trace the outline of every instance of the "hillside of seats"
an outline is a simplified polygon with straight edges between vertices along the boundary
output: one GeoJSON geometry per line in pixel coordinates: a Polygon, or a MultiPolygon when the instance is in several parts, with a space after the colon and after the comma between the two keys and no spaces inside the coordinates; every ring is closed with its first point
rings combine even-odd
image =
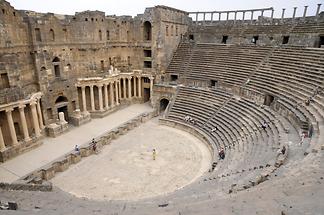
{"type": "Polygon", "coordinates": [[[284,46],[227,45],[221,44],[181,42],[168,68],[167,75],[178,75],[178,80],[171,80],[178,84],[177,94],[171,103],[165,116],[166,120],[188,126],[198,130],[208,136],[214,149],[214,162],[216,167],[198,183],[190,188],[187,192],[198,193],[210,192],[210,186],[215,185],[213,192],[217,193],[222,192],[227,193],[233,186],[243,186],[252,181],[266,169],[274,167],[278,150],[284,145],[290,147],[289,163],[288,167],[298,164],[310,152],[315,149],[319,149],[324,135],[324,49],[284,46]],[[219,160],[218,152],[221,148],[225,148],[225,160],[219,160]],[[273,101],[268,105],[263,105],[266,95],[272,95],[273,101]],[[300,133],[304,133],[306,137],[301,148],[296,148],[301,140],[300,133]],[[269,127],[264,129],[260,126],[266,121],[269,127]],[[216,86],[208,86],[211,80],[215,81],[216,86]],[[185,120],[188,116],[194,120],[190,121],[185,120]]]}
{"type": "Polygon", "coordinates": [[[324,109],[323,101],[324,71],[324,49],[283,46],[274,47],[245,45],[227,45],[217,44],[181,43],[171,62],[167,74],[177,74],[179,79],[178,82],[187,84],[204,83],[208,83],[213,79],[220,87],[224,87],[235,89],[237,93],[249,97],[253,97],[257,100],[267,95],[271,95],[275,98],[272,107],[273,109],[278,111],[288,118],[299,132],[311,130],[318,134],[318,132],[323,123],[324,109]],[[311,103],[307,104],[308,99],[311,103]]]}
{"type": "Polygon", "coordinates": [[[210,183],[217,184],[218,189],[214,189],[214,192],[223,192],[227,193],[233,183],[244,186],[243,185],[252,181],[262,172],[267,168],[274,167],[276,162],[278,149],[287,143],[288,138],[284,130],[287,123],[286,120],[274,111],[267,107],[259,105],[248,99],[240,98],[222,89],[210,88],[211,89],[181,86],[178,90],[176,98],[172,104],[165,120],[187,125],[196,129],[208,136],[212,143],[214,151],[213,163],[215,164],[215,169],[211,169],[209,174],[200,182],[185,192],[202,192],[210,189],[210,183]],[[225,149],[225,160],[219,159],[218,152],[221,148],[225,149]],[[265,130],[261,126],[265,121],[269,125],[265,130]],[[194,120],[189,122],[184,119],[188,116],[194,120]]]}

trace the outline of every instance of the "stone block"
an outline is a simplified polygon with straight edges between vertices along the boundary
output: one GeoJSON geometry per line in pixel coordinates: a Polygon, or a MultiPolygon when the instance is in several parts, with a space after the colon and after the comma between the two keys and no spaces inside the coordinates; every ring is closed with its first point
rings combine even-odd
{"type": "Polygon", "coordinates": [[[47,180],[49,180],[55,176],[55,170],[53,166],[51,166],[47,168],[41,170],[42,172],[42,179],[47,180]]]}
{"type": "Polygon", "coordinates": [[[91,155],[93,151],[92,148],[88,147],[84,148],[81,148],[80,151],[81,157],[87,157],[91,155]]]}
{"type": "Polygon", "coordinates": [[[86,111],[87,112],[81,112],[78,110],[76,110],[69,119],[70,119],[70,121],[73,125],[78,126],[85,124],[91,121],[90,113],[86,111]]]}
{"type": "Polygon", "coordinates": [[[71,154],[71,159],[73,164],[75,164],[81,161],[81,155],[79,154],[71,154]]]}

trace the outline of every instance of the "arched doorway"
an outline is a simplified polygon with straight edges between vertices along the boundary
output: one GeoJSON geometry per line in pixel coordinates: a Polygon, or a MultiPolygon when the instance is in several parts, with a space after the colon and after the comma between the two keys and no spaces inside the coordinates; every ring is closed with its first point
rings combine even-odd
{"type": "Polygon", "coordinates": [[[59,78],[61,74],[60,73],[60,59],[57,57],[55,57],[52,62],[54,67],[54,69],[55,77],[59,78]]]}
{"type": "Polygon", "coordinates": [[[269,94],[268,94],[266,95],[265,96],[264,101],[264,105],[270,106],[274,100],[274,96],[273,96],[269,94]]]}
{"type": "Polygon", "coordinates": [[[144,22],[144,35],[143,33],[144,37],[144,41],[151,41],[152,37],[152,27],[150,22],[149,21],[145,21],[147,22],[144,22]]]}
{"type": "Polygon", "coordinates": [[[57,114],[60,114],[58,113],[63,112],[64,114],[65,121],[68,121],[69,118],[68,113],[68,99],[64,96],[60,96],[56,99],[55,104],[55,106],[57,110],[57,114]]]}
{"type": "Polygon", "coordinates": [[[160,100],[160,113],[164,112],[166,109],[169,103],[169,100],[164,98],[160,100]]]}

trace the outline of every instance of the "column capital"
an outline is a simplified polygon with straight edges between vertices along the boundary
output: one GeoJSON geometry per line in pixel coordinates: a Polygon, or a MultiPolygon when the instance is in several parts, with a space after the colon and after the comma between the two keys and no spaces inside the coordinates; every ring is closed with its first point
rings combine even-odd
{"type": "Polygon", "coordinates": [[[23,109],[27,106],[25,104],[21,104],[17,107],[20,109],[23,109]]]}
{"type": "Polygon", "coordinates": [[[15,109],[11,107],[7,108],[5,110],[6,113],[10,113],[15,109]]]}
{"type": "Polygon", "coordinates": [[[103,87],[103,84],[98,84],[95,86],[99,87],[103,87]]]}
{"type": "Polygon", "coordinates": [[[31,100],[29,104],[32,106],[35,106],[37,103],[37,101],[35,100],[31,100]]]}

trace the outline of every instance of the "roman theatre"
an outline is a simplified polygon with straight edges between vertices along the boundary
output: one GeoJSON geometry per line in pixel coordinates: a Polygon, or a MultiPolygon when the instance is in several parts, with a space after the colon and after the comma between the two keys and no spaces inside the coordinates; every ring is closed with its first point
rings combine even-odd
{"type": "Polygon", "coordinates": [[[324,14],[321,3],[300,8],[295,7],[280,9],[269,7],[239,10],[185,11],[162,5],[147,8],[136,16],[117,16],[89,10],[67,15],[15,9],[8,1],[0,0],[0,210],[5,214],[15,209],[20,214],[241,214],[323,214],[324,178],[324,14]]]}

